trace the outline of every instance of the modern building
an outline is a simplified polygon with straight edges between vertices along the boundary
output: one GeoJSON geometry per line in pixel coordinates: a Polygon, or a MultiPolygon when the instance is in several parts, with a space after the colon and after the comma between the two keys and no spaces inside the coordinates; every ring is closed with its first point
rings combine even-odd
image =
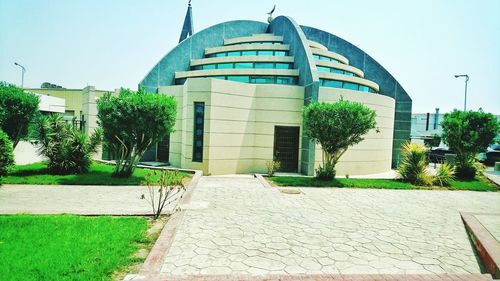
{"type": "Polygon", "coordinates": [[[281,161],[282,171],[312,175],[321,162],[321,148],[305,136],[301,113],[304,106],[312,102],[334,102],[343,99],[360,102],[376,111],[379,131],[373,130],[366,135],[365,140],[348,150],[337,165],[337,174],[367,174],[385,172],[397,165],[401,144],[410,139],[411,112],[412,100],[403,88],[390,73],[370,56],[354,45],[330,33],[311,27],[298,25],[292,18],[284,16],[268,19],[270,23],[242,20],[220,23],[193,35],[191,21],[191,7],[189,7],[184,25],[180,43],[157,63],[138,85],[148,91],[174,96],[178,103],[177,122],[169,143],[169,161],[173,166],[203,170],[207,174],[221,174],[266,172],[265,162],[275,158],[281,161]]]}

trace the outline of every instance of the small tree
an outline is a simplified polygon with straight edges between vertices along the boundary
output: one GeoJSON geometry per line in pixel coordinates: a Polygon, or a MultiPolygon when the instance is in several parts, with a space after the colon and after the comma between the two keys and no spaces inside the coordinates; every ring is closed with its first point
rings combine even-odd
{"type": "Polygon", "coordinates": [[[317,177],[324,179],[333,179],[335,176],[335,165],[348,148],[362,141],[365,134],[370,130],[375,128],[376,124],[375,118],[376,112],[359,103],[342,100],[334,103],[312,103],[303,109],[303,115],[305,130],[307,136],[321,145],[323,152],[322,165],[317,171],[317,177]]]}
{"type": "Polygon", "coordinates": [[[149,146],[157,142],[173,131],[176,118],[176,102],[173,97],[157,94],[147,93],[141,89],[137,92],[126,89],[121,89],[118,96],[114,96],[109,93],[100,98],[97,103],[99,123],[102,127],[104,131],[104,138],[106,145],[117,156],[115,169],[113,175],[119,177],[129,177],[133,172],[140,159],[149,146]]]}
{"type": "Polygon", "coordinates": [[[444,141],[456,155],[455,163],[456,163],[456,176],[463,179],[473,179],[476,173],[475,161],[475,155],[480,152],[485,151],[488,146],[493,142],[494,138],[498,135],[500,127],[499,123],[495,116],[490,113],[486,113],[481,110],[477,111],[463,111],[455,110],[452,112],[444,115],[444,119],[441,124],[443,128],[443,137],[444,141]]]}
{"type": "Polygon", "coordinates": [[[176,170],[174,171],[161,170],[160,172],[154,171],[149,173],[146,181],[148,188],[148,199],[143,193],[140,198],[146,200],[152,208],[153,215],[155,220],[159,218],[164,208],[175,203],[172,209],[175,211],[185,189],[183,182],[183,175],[176,170]],[[159,172],[160,176],[159,181],[152,181],[151,179],[153,174],[156,176],[159,172]]]}
{"type": "Polygon", "coordinates": [[[22,89],[10,84],[4,82],[0,82],[0,127],[9,137],[12,142],[14,148],[16,147],[19,141],[27,136],[28,132],[28,128],[30,123],[38,112],[39,101],[39,97],[34,94],[27,92],[22,89]]]}
{"type": "Polygon", "coordinates": [[[427,161],[427,153],[426,148],[422,145],[410,142],[407,142],[402,145],[401,156],[401,160],[397,170],[402,180],[416,185],[420,185],[427,186],[432,184],[432,177],[428,173],[426,169],[428,164],[427,161]]]}
{"type": "Polygon", "coordinates": [[[13,165],[14,163],[13,149],[12,144],[7,135],[7,134],[0,129],[0,179],[7,174],[9,167],[13,165]]]}
{"type": "Polygon", "coordinates": [[[441,142],[441,136],[440,136],[437,134],[433,134],[433,135],[424,139],[424,144],[425,146],[430,148],[439,146],[439,145],[441,142]]]}
{"type": "Polygon", "coordinates": [[[64,121],[60,115],[53,114],[48,116],[41,116],[38,122],[38,130],[37,143],[39,146],[39,154],[48,158],[48,167],[50,172],[56,174],[78,174],[88,172],[91,164],[91,153],[95,152],[97,147],[101,143],[102,137],[102,133],[101,129],[97,129],[93,135],[89,138],[83,133],[77,130],[65,121],[64,121]]]}

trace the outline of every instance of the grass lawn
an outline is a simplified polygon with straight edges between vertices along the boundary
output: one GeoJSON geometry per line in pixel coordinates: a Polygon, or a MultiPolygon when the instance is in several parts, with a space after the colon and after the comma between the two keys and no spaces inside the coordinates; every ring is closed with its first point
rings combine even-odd
{"type": "Polygon", "coordinates": [[[271,183],[278,186],[301,187],[337,187],[360,188],[391,189],[438,189],[461,190],[484,191],[498,191],[498,188],[492,183],[481,177],[476,177],[476,179],[471,181],[453,181],[449,187],[425,187],[415,186],[398,180],[380,179],[348,179],[340,178],[329,181],[325,181],[310,177],[274,176],[276,177],[267,178],[271,183]]]}
{"type": "MultiPolygon", "coordinates": [[[[2,184],[36,184],[59,185],[143,185],[147,175],[153,171],[149,169],[136,168],[133,175],[129,178],[115,178],[111,176],[114,166],[94,162],[91,166],[89,173],[84,174],[62,175],[52,175],[48,173],[47,166],[44,162],[25,165],[16,165],[7,176],[2,179],[2,184]]],[[[151,175],[151,178],[156,181],[159,177],[159,175],[151,175]]],[[[185,177],[189,177],[188,173],[180,173],[179,176],[185,177]]]]}
{"type": "Polygon", "coordinates": [[[32,280],[111,280],[112,273],[138,260],[132,255],[143,244],[149,243],[146,234],[148,224],[146,219],[142,217],[85,217],[70,215],[6,215],[0,217],[0,279],[4,281],[17,280],[27,281],[32,280]]]}

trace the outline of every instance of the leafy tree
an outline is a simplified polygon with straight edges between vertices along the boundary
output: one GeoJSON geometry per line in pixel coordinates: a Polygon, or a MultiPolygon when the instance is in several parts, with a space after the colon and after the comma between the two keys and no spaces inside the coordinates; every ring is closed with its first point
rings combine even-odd
{"type": "Polygon", "coordinates": [[[323,152],[322,160],[323,164],[317,171],[317,177],[323,179],[331,179],[335,177],[335,165],[348,148],[362,141],[365,134],[370,130],[375,128],[376,124],[375,117],[377,113],[360,103],[341,100],[335,103],[312,103],[303,109],[303,115],[305,130],[307,136],[321,145],[323,152]]]}
{"type": "Polygon", "coordinates": [[[129,177],[133,172],[140,159],[149,146],[157,142],[173,131],[176,118],[176,102],[174,98],[165,95],[148,93],[141,89],[137,92],[126,89],[121,89],[118,96],[114,96],[109,93],[100,98],[97,102],[99,123],[102,127],[104,131],[104,139],[108,148],[116,155],[116,165],[113,175],[117,177],[129,177]]]}
{"type": "Polygon", "coordinates": [[[28,134],[28,129],[31,119],[32,121],[38,112],[39,98],[34,94],[27,92],[22,89],[10,84],[4,82],[0,82],[0,127],[9,137],[12,142],[14,148],[17,146],[18,142],[28,134]]]}
{"type": "Polygon", "coordinates": [[[456,163],[456,176],[463,179],[473,179],[476,173],[475,158],[476,154],[485,150],[492,143],[494,139],[499,133],[500,125],[495,116],[490,113],[486,113],[481,110],[477,111],[465,111],[454,110],[453,112],[445,114],[443,122],[441,124],[443,128],[443,137],[444,141],[456,155],[455,163],[456,163]]]}
{"type": "Polygon", "coordinates": [[[433,134],[433,135],[424,139],[424,144],[426,147],[430,147],[430,148],[439,146],[439,145],[441,142],[441,136],[440,136],[437,134],[433,134]]]}
{"type": "Polygon", "coordinates": [[[53,114],[52,115],[39,117],[38,124],[39,133],[37,137],[37,142],[39,145],[39,153],[48,158],[48,168],[51,173],[58,174],[79,174],[88,172],[91,164],[91,153],[96,152],[97,146],[101,143],[102,137],[102,130],[98,128],[89,139],[84,133],[79,131],[62,119],[61,115],[53,114]]]}
{"type": "Polygon", "coordinates": [[[0,178],[6,175],[9,168],[9,167],[13,165],[14,163],[13,149],[12,144],[7,135],[7,134],[0,129],[0,178]]]}

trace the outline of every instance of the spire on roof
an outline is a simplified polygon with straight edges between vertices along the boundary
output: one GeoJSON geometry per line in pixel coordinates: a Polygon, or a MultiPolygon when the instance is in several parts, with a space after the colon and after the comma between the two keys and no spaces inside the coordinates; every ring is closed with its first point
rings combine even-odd
{"type": "Polygon", "coordinates": [[[179,41],[179,43],[185,39],[193,34],[193,26],[192,13],[191,0],[189,0],[188,5],[188,9],[185,18],[182,30],[179,41]]]}

